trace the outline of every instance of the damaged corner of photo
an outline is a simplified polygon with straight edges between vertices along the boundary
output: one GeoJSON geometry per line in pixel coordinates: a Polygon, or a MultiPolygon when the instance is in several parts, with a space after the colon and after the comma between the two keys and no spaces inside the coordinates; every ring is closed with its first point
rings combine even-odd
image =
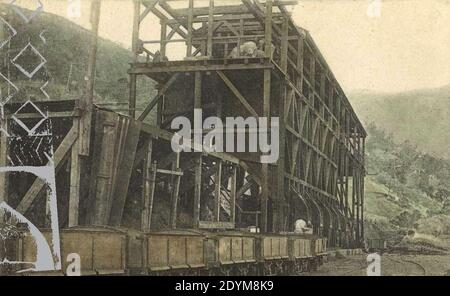
{"type": "Polygon", "coordinates": [[[2,198],[0,204],[0,234],[1,238],[0,249],[0,267],[5,270],[9,270],[18,273],[48,272],[61,270],[61,262],[60,245],[59,228],[57,220],[56,189],[55,179],[51,167],[44,167],[40,168],[32,167],[0,167],[0,178],[4,178],[5,174],[12,173],[19,175],[32,175],[41,181],[45,183],[44,189],[46,193],[46,199],[48,206],[48,211],[44,214],[50,221],[50,229],[43,229],[36,223],[34,218],[27,218],[21,209],[21,204],[15,209],[8,205],[7,199],[2,198]],[[28,250],[27,252],[17,253],[18,251],[24,249],[28,250]]]}

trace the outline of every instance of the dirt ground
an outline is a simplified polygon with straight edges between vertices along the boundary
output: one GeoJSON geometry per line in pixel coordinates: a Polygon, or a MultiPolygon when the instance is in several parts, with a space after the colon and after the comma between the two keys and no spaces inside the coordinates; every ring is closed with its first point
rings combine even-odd
{"type": "MultiPolygon", "coordinates": [[[[381,257],[381,276],[437,276],[450,275],[450,255],[410,255],[388,254],[383,254],[381,257]]],[[[369,263],[367,263],[367,254],[358,256],[344,257],[339,259],[335,258],[331,258],[320,267],[317,271],[304,274],[306,276],[367,276],[367,268],[369,263]]]]}

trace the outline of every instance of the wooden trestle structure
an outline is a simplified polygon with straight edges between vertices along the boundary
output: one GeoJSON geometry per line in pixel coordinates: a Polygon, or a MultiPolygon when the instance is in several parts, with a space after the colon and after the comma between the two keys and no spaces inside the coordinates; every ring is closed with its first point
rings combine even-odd
{"type": "MultiPolygon", "coordinates": [[[[363,241],[364,176],[364,145],[366,133],[342,90],[308,32],[295,25],[285,7],[294,2],[267,0],[263,2],[247,0],[219,5],[213,1],[187,0],[185,7],[177,8],[181,1],[135,0],[133,50],[135,57],[130,69],[130,115],[124,116],[92,105],[88,100],[48,103],[46,107],[53,122],[53,133],[59,140],[54,140],[60,227],[83,225],[123,226],[148,231],[166,228],[211,229],[237,229],[256,225],[263,232],[283,233],[293,231],[295,220],[302,219],[311,224],[316,234],[328,237],[330,247],[358,247],[363,241]],[[178,115],[193,119],[194,109],[203,109],[203,117],[280,117],[280,157],[275,164],[260,163],[260,153],[174,153],[170,145],[173,133],[170,129],[170,121],[178,115]],[[149,100],[144,112],[136,114],[137,79],[141,76],[158,82],[158,94],[149,100]],[[184,44],[186,49],[185,59],[177,61],[152,61],[156,54],[145,48],[147,44],[159,44],[160,57],[167,56],[167,46],[175,41],[184,44]],[[232,49],[250,41],[261,44],[264,39],[264,57],[249,57],[227,58],[232,49]],[[157,41],[140,40],[140,33],[148,29],[142,24],[151,13],[159,17],[161,24],[161,39],[157,41]],[[156,114],[156,124],[150,125],[143,122],[149,114],[156,114]]],[[[32,211],[43,192],[43,183],[29,177],[21,183],[31,188],[21,194],[25,196],[16,205],[21,212],[32,211]]],[[[8,184],[20,182],[10,175],[8,184]]],[[[21,191],[23,186],[19,189],[9,186],[9,190],[21,191]]]]}

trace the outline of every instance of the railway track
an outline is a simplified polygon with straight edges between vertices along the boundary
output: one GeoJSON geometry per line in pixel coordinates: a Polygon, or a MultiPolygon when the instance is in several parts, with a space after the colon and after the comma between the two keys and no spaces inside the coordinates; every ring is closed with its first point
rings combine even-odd
{"type": "MultiPolygon", "coordinates": [[[[424,276],[428,275],[426,268],[412,258],[402,255],[386,254],[382,256],[381,263],[381,272],[382,276],[424,276]]],[[[334,267],[325,271],[327,274],[341,276],[366,276],[366,271],[368,266],[365,255],[362,258],[354,259],[347,258],[336,262],[334,267]]]]}
{"type": "Polygon", "coordinates": [[[384,256],[383,258],[387,259],[397,265],[401,265],[404,270],[403,274],[393,274],[391,275],[414,276],[426,276],[427,272],[425,268],[419,263],[415,261],[409,259],[404,256],[400,256],[399,260],[395,259],[390,256],[384,256]],[[414,266],[414,267],[418,273],[411,274],[411,269],[407,267],[410,266],[414,266]]]}

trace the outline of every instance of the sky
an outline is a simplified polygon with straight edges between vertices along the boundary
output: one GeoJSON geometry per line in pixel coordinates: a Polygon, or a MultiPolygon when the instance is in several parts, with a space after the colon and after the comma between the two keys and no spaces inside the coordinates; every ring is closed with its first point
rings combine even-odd
{"type": "MultiPolygon", "coordinates": [[[[299,0],[299,4],[289,9],[296,24],[309,31],[345,92],[363,90],[382,92],[399,92],[417,89],[435,88],[450,84],[450,0],[299,0]]],[[[133,0],[102,0],[100,36],[118,43],[127,48],[131,47],[131,40],[133,9],[133,0]]],[[[77,0],[41,0],[44,6],[44,11],[60,15],[84,27],[89,28],[89,0],[80,0],[80,14],[75,9],[77,0]]],[[[153,14],[143,22],[140,38],[144,40],[155,40],[159,38],[159,21],[153,14]]],[[[38,0],[17,0],[16,3],[28,8],[33,8],[38,0]]],[[[195,0],[200,6],[206,3],[202,0],[195,0]]],[[[11,0],[1,0],[6,3],[11,0]]]]}

